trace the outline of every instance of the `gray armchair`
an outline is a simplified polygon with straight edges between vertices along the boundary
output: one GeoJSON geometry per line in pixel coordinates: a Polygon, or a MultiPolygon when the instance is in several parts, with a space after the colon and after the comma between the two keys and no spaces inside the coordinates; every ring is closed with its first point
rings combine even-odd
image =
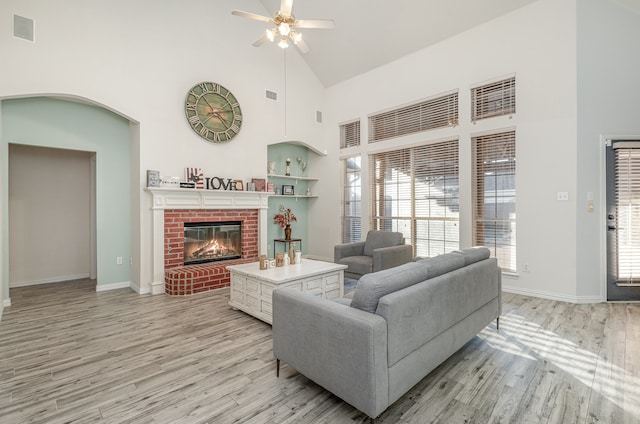
{"type": "Polygon", "coordinates": [[[412,261],[412,245],[406,245],[402,233],[397,232],[377,231],[372,230],[367,233],[366,241],[360,242],[337,245],[334,248],[334,262],[348,266],[344,273],[346,278],[350,278],[359,279],[362,275],[401,265],[408,262],[412,261]]]}

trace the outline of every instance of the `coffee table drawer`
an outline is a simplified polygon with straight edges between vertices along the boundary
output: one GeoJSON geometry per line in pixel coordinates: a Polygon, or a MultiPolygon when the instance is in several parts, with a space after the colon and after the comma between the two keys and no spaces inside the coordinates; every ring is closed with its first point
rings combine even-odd
{"type": "Polygon", "coordinates": [[[259,293],[260,291],[260,287],[261,285],[259,281],[251,278],[247,278],[246,280],[245,287],[247,293],[259,293]]]}
{"type": "Polygon", "coordinates": [[[306,280],[304,283],[304,291],[314,295],[317,295],[322,293],[322,285],[323,279],[321,278],[314,278],[316,279],[306,280]]]}
{"type": "Polygon", "coordinates": [[[243,291],[246,289],[246,282],[247,278],[245,276],[241,275],[234,275],[232,279],[232,286],[237,289],[243,291]]]}
{"type": "Polygon", "coordinates": [[[244,303],[245,301],[245,296],[244,292],[232,287],[230,294],[230,300],[235,302],[244,303]]]}
{"type": "Polygon", "coordinates": [[[338,288],[333,290],[327,291],[325,293],[324,298],[328,299],[332,299],[339,298],[340,296],[340,289],[338,288]]]}
{"type": "Polygon", "coordinates": [[[245,301],[244,303],[250,308],[254,309],[258,309],[260,305],[260,299],[257,297],[253,296],[249,294],[245,294],[245,301]]]}
{"type": "Polygon", "coordinates": [[[324,277],[324,286],[326,290],[330,290],[339,289],[340,285],[340,279],[338,274],[335,274],[324,277]]]}

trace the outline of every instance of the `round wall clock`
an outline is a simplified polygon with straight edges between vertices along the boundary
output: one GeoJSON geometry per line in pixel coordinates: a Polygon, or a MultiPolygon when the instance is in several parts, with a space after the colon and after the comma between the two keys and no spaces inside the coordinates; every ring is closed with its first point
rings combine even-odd
{"type": "Polygon", "coordinates": [[[185,106],[186,116],[192,129],[205,140],[217,143],[229,141],[239,133],[242,122],[241,108],[235,96],[227,89],[219,84],[211,82],[201,82],[189,90],[185,106]]]}

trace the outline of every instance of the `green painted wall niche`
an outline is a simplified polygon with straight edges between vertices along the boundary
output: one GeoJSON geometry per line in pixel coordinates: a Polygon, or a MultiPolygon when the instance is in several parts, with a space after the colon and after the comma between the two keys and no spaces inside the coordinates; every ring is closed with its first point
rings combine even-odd
{"type": "MultiPolygon", "coordinates": [[[[274,187],[282,191],[284,185],[293,185],[295,195],[305,195],[307,188],[313,190],[313,181],[298,179],[281,178],[277,175],[284,175],[286,171],[286,158],[291,159],[290,170],[290,176],[316,177],[312,169],[302,170],[302,163],[309,163],[309,149],[301,145],[286,143],[268,145],[268,162],[275,162],[275,176],[267,175],[267,180],[274,183],[274,187]],[[300,157],[300,162],[296,159],[300,157]]],[[[271,259],[275,256],[273,239],[284,239],[284,230],[277,224],[273,223],[273,216],[279,212],[281,205],[292,210],[298,220],[291,225],[292,231],[292,238],[302,238],[302,253],[307,255],[309,242],[308,235],[308,211],[316,200],[315,198],[304,198],[282,195],[270,196],[269,201],[267,243],[268,255],[271,259]]],[[[278,251],[284,247],[280,243],[275,246],[278,251]]]]}

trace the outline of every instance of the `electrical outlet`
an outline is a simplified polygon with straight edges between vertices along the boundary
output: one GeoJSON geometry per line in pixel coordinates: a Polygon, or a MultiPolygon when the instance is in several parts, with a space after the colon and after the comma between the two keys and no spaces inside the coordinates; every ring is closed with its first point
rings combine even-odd
{"type": "Polygon", "coordinates": [[[122,265],[123,263],[123,258],[122,256],[118,256],[116,259],[116,264],[118,265],[122,265]]]}
{"type": "Polygon", "coordinates": [[[530,268],[529,264],[523,264],[523,272],[530,272],[530,268]]]}

